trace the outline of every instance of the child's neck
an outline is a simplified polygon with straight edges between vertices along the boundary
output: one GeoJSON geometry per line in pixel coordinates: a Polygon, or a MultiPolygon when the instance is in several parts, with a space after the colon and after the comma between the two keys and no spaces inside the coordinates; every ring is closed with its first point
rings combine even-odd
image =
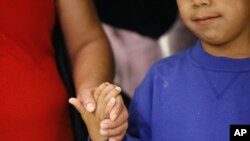
{"type": "Polygon", "coordinates": [[[202,46],[206,52],[214,56],[218,56],[232,58],[237,59],[250,58],[250,37],[248,37],[248,38],[244,40],[240,40],[226,43],[225,44],[217,45],[210,44],[202,41],[202,46]]]}

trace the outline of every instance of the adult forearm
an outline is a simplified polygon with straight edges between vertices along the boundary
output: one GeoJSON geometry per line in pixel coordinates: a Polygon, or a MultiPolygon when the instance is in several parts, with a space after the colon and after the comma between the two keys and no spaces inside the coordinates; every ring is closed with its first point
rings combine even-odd
{"type": "Polygon", "coordinates": [[[72,57],[72,65],[74,81],[77,94],[86,88],[95,87],[102,83],[103,82],[107,82],[105,81],[112,82],[113,81],[114,73],[114,63],[112,51],[110,47],[109,48],[109,43],[104,39],[97,39],[84,44],[72,57]]]}

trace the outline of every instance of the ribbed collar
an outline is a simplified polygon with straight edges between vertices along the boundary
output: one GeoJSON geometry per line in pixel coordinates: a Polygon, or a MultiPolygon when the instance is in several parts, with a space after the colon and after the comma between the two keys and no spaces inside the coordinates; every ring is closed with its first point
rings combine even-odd
{"type": "Polygon", "coordinates": [[[198,41],[197,42],[193,48],[189,50],[188,54],[189,56],[189,57],[193,63],[195,65],[202,68],[217,71],[222,71],[239,72],[250,71],[250,58],[242,59],[234,59],[226,57],[219,57],[213,56],[209,54],[202,48],[201,43],[202,42],[198,41]]]}

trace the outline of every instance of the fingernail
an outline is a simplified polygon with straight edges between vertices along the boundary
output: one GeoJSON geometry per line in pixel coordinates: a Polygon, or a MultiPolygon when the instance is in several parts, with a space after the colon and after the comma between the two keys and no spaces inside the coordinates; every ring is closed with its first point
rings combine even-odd
{"type": "Polygon", "coordinates": [[[73,98],[69,98],[68,102],[71,103],[73,103],[74,98],[73,100],[73,98]]]}
{"type": "Polygon", "coordinates": [[[110,118],[113,122],[117,117],[119,115],[115,114],[111,114],[110,118]]]}
{"type": "Polygon", "coordinates": [[[90,112],[94,111],[94,107],[93,103],[89,102],[88,104],[87,102],[86,108],[88,112],[90,112]]]}
{"type": "Polygon", "coordinates": [[[117,86],[114,88],[119,91],[120,92],[121,92],[121,88],[117,86]]]}
{"type": "Polygon", "coordinates": [[[109,127],[108,124],[104,123],[101,123],[100,128],[103,129],[107,129],[109,127]]]}
{"type": "Polygon", "coordinates": [[[110,102],[115,102],[115,97],[112,97],[110,100],[110,102]]]}
{"type": "Polygon", "coordinates": [[[100,129],[100,134],[103,135],[107,135],[108,133],[106,130],[100,129]]]}

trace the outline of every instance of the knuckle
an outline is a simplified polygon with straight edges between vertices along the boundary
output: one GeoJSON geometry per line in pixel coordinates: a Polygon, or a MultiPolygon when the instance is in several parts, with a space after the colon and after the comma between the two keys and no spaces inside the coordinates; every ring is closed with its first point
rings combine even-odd
{"type": "Polygon", "coordinates": [[[117,130],[117,134],[121,134],[125,131],[121,128],[118,128],[117,130]]]}

